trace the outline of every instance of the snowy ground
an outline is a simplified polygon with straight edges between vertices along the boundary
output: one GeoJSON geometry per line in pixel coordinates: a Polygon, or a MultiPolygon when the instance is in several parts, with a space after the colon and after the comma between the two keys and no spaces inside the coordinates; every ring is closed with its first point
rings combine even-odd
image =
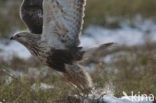
{"type": "MultiPolygon", "coordinates": [[[[145,42],[146,41],[145,38],[148,39],[150,39],[150,42],[155,41],[156,41],[156,23],[150,20],[145,20],[144,22],[137,20],[136,25],[135,23],[135,28],[133,27],[128,26],[128,24],[126,23],[121,23],[121,28],[117,29],[108,29],[101,27],[95,26],[91,26],[86,29],[84,33],[87,35],[81,35],[80,39],[81,41],[81,46],[87,47],[90,46],[103,43],[112,42],[116,43],[120,45],[126,45],[128,46],[139,45],[145,42]]],[[[30,53],[27,51],[25,47],[24,47],[20,44],[15,41],[11,41],[8,45],[3,44],[5,43],[0,42],[0,50],[4,51],[0,53],[0,57],[2,56],[6,58],[10,58],[12,54],[14,54],[20,57],[25,58],[26,58],[30,57],[30,53]]]]}
{"type": "Polygon", "coordinates": [[[106,103],[153,103],[153,102],[148,100],[147,102],[146,98],[142,98],[142,100],[138,100],[141,98],[139,97],[125,97],[118,98],[111,96],[104,96],[103,99],[106,103]],[[133,98],[134,98],[136,99],[134,100],[133,98]]]}
{"type": "Polygon", "coordinates": [[[2,52],[0,52],[0,58],[5,58],[3,59],[7,61],[9,59],[10,60],[14,54],[15,55],[17,56],[26,59],[24,58],[29,58],[31,56],[27,49],[22,45],[19,43],[15,41],[11,41],[11,42],[8,43],[10,44],[6,44],[2,42],[0,44],[0,50],[2,50],[2,52]]]}
{"type": "Polygon", "coordinates": [[[121,28],[117,29],[108,29],[96,26],[91,26],[86,29],[85,34],[87,35],[82,35],[81,38],[81,45],[84,46],[88,46],[97,44],[101,43],[114,42],[121,45],[125,45],[129,46],[138,45],[144,43],[145,39],[150,39],[150,41],[156,41],[156,23],[154,23],[150,20],[145,20],[147,21],[141,22],[141,21],[135,24],[135,27],[131,27],[126,23],[121,23],[121,28]]]}

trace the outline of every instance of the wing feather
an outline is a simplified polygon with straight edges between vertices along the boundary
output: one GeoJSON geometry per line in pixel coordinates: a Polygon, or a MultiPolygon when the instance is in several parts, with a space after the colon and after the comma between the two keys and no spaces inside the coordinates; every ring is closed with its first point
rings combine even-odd
{"type": "Polygon", "coordinates": [[[79,45],[79,35],[81,31],[83,22],[84,12],[84,6],[86,1],[84,0],[44,0],[43,3],[43,29],[42,40],[46,40],[47,41],[49,46],[59,49],[63,49],[79,45]]]}

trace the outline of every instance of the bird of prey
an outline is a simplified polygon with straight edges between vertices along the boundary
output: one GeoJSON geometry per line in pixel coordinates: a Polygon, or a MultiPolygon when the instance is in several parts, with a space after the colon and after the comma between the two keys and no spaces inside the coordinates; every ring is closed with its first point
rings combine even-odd
{"type": "MultiPolygon", "coordinates": [[[[86,0],[43,0],[43,26],[41,26],[42,25],[40,16],[36,16],[32,17],[34,15],[39,14],[37,13],[42,14],[42,9],[40,10],[37,8],[40,7],[41,9],[41,4],[40,4],[42,0],[37,0],[40,2],[39,5],[33,5],[34,2],[36,4],[37,1],[30,2],[32,0],[25,0],[25,2],[30,1],[27,3],[31,5],[25,7],[24,9],[25,6],[21,7],[24,8],[22,12],[27,9],[33,8],[35,9],[30,9],[33,11],[26,11],[25,16],[23,15],[22,17],[25,22],[30,30],[30,32],[24,31],[16,33],[11,37],[12,40],[16,40],[22,44],[29,50],[31,54],[37,58],[44,64],[56,70],[57,71],[61,72],[68,81],[80,89],[85,93],[90,91],[92,87],[92,82],[91,78],[87,72],[85,70],[78,62],[82,59],[85,52],[79,45],[79,35],[81,31],[83,22],[85,3],[86,5],[86,0]],[[41,22],[39,23],[35,23],[39,21],[41,22]],[[26,16],[30,15],[30,17],[26,16]],[[41,29],[40,26],[43,28],[41,29]]],[[[22,2],[26,5],[28,4],[26,3],[22,2]]],[[[101,45],[104,46],[106,45],[101,45]]]]}

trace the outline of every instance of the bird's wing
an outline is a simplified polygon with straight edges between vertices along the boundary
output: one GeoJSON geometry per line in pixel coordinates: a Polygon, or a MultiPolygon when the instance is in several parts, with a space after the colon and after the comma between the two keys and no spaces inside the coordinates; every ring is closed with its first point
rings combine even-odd
{"type": "Polygon", "coordinates": [[[86,2],[86,0],[44,0],[43,3],[43,29],[42,40],[46,40],[48,43],[48,45],[57,49],[63,49],[74,46],[78,46],[79,44],[79,35],[81,31],[83,22],[84,11],[84,7],[86,2]]]}
{"type": "Polygon", "coordinates": [[[20,10],[20,16],[21,18],[24,22],[30,31],[31,33],[38,34],[42,34],[43,17],[43,13],[42,6],[43,0],[23,0],[20,10]]]}

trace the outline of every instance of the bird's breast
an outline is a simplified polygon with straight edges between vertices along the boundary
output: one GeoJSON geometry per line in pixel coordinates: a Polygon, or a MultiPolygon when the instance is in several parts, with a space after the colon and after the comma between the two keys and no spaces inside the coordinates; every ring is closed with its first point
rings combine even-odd
{"type": "Polygon", "coordinates": [[[49,66],[57,71],[64,72],[65,72],[65,64],[72,64],[73,60],[72,62],[73,58],[70,52],[66,50],[52,50],[47,57],[47,62],[46,62],[48,66],[49,66]]]}
{"type": "Polygon", "coordinates": [[[83,52],[78,50],[77,48],[77,50],[71,49],[72,50],[68,49],[63,49],[65,50],[59,49],[52,49],[48,56],[47,57],[47,62],[46,62],[48,66],[49,66],[56,70],[61,72],[65,72],[66,71],[65,68],[65,64],[72,64],[74,62],[81,60],[83,56],[83,52]]]}

